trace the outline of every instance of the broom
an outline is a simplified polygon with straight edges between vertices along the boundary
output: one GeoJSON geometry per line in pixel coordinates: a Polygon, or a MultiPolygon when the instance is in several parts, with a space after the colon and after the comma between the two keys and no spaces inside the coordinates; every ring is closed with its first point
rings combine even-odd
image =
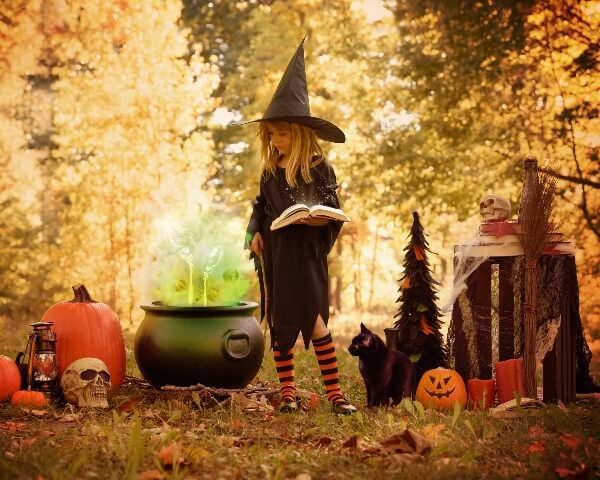
{"type": "Polygon", "coordinates": [[[524,385],[526,395],[530,398],[537,398],[536,363],[537,307],[538,275],[538,268],[539,260],[549,240],[551,234],[556,232],[556,228],[552,223],[554,215],[554,203],[556,183],[556,179],[545,172],[540,173],[536,171],[533,179],[525,184],[519,219],[521,226],[521,231],[517,234],[525,256],[525,291],[524,314],[524,329],[525,337],[523,355],[524,385]]]}
{"type": "Polygon", "coordinates": [[[264,296],[264,317],[260,320],[264,322],[263,329],[263,338],[266,342],[267,331],[271,329],[270,317],[270,313],[268,310],[269,295],[266,278],[265,264],[264,263],[263,255],[262,254],[257,257],[259,257],[262,275],[263,282],[264,296]]]}

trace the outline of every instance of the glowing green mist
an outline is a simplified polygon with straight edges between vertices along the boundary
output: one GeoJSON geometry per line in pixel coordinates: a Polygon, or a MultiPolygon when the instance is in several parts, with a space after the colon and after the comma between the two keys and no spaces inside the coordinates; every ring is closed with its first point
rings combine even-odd
{"type": "Polygon", "coordinates": [[[232,305],[242,300],[250,284],[249,276],[252,269],[251,263],[247,260],[248,252],[243,250],[244,229],[238,220],[216,212],[196,212],[169,216],[157,222],[157,238],[150,247],[153,257],[151,268],[149,291],[152,301],[160,301],[163,305],[176,306],[199,306],[232,305]]]}

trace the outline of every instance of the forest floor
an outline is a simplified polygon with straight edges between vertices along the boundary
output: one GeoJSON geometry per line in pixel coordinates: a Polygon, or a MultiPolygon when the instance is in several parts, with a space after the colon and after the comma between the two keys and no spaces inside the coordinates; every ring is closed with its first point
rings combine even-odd
{"type": "MultiPolygon", "coordinates": [[[[334,416],[323,394],[314,353],[296,346],[296,375],[298,388],[308,393],[307,410],[294,414],[278,414],[274,363],[268,351],[260,371],[248,390],[227,397],[201,390],[161,391],[152,388],[142,380],[132,354],[133,335],[125,335],[128,346],[128,375],[122,387],[109,396],[109,409],[78,409],[65,404],[28,412],[5,403],[0,406],[0,478],[29,479],[252,479],[307,479],[474,478],[600,478],[600,403],[592,398],[579,400],[570,404],[550,404],[538,409],[516,409],[511,417],[495,417],[488,411],[458,410],[446,412],[423,410],[418,402],[405,401],[398,407],[387,409],[366,409],[364,387],[358,371],[357,359],[348,355],[349,331],[336,335],[342,386],[347,396],[360,410],[353,416],[334,416]]],[[[0,353],[13,357],[25,345],[26,331],[5,331],[0,334],[0,353]]],[[[600,363],[592,362],[591,369],[597,383],[600,379],[600,363]]]]}

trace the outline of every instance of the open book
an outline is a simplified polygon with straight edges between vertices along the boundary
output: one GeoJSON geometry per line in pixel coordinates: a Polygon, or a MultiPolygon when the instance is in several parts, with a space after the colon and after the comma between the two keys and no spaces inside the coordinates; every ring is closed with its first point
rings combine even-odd
{"type": "Polygon", "coordinates": [[[323,205],[316,205],[309,207],[304,204],[295,204],[283,211],[280,216],[273,221],[270,228],[271,231],[279,229],[293,223],[298,220],[308,217],[317,217],[346,222],[351,221],[349,217],[340,209],[323,205]]]}

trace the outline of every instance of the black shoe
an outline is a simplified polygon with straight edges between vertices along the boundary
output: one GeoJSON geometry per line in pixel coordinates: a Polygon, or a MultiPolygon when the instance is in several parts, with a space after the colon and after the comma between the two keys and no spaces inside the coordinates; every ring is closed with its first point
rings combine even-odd
{"type": "Polygon", "coordinates": [[[332,405],[333,412],[338,415],[349,415],[353,414],[357,412],[357,408],[344,399],[332,405]]]}

